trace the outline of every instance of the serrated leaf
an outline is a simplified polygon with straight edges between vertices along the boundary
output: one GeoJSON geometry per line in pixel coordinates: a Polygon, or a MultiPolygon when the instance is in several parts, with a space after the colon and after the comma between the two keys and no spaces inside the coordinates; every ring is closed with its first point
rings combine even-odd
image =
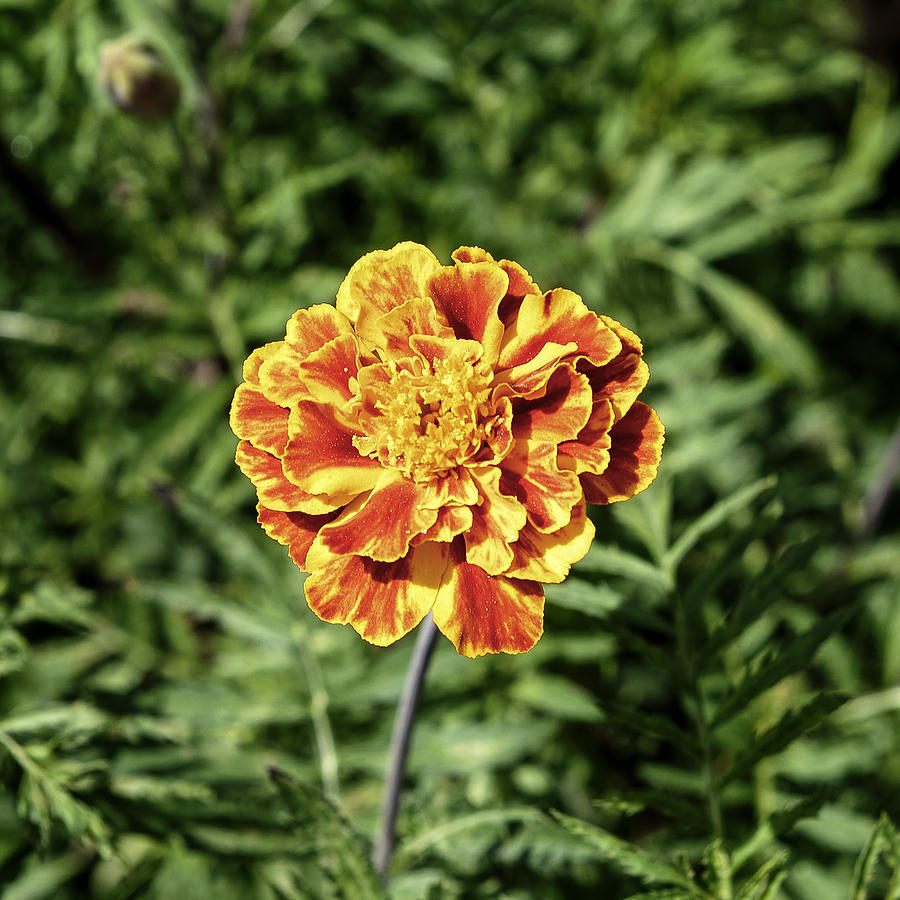
{"type": "Polygon", "coordinates": [[[837,802],[833,804],[825,804],[815,818],[805,818],[795,826],[797,833],[830,852],[858,854],[865,845],[876,821],[872,815],[858,809],[837,802]]]}
{"type": "Polygon", "coordinates": [[[696,737],[680,728],[668,717],[650,713],[645,713],[632,707],[626,706],[610,700],[600,701],[600,706],[607,720],[637,733],[644,734],[670,743],[689,755],[699,755],[696,737]]]}
{"type": "Polygon", "coordinates": [[[64,885],[72,879],[88,865],[90,857],[85,853],[72,852],[54,859],[38,861],[24,869],[13,881],[6,884],[2,894],[3,900],[48,900],[62,895],[64,885]]]}
{"type": "Polygon", "coordinates": [[[603,720],[604,716],[591,693],[581,686],[563,677],[536,672],[524,676],[515,683],[512,690],[512,697],[538,711],[550,714],[556,718],[585,722],[597,722],[603,720]]]}
{"type": "Polygon", "coordinates": [[[291,818],[296,827],[292,836],[295,842],[302,837],[308,840],[310,832],[314,835],[318,851],[317,864],[333,869],[335,881],[344,886],[349,895],[364,900],[387,900],[384,886],[364,850],[360,839],[349,823],[320,791],[291,777],[278,769],[269,768],[269,777],[291,818]]]}
{"type": "Polygon", "coordinates": [[[732,852],[732,860],[735,870],[739,870],[747,861],[757,854],[763,852],[782,836],[790,831],[797,822],[817,815],[825,803],[831,799],[834,790],[830,788],[823,788],[810,797],[775,813],[766,821],[761,824],[749,838],[732,852]]]}
{"type": "Polygon", "coordinates": [[[470,829],[482,827],[486,825],[501,827],[514,822],[548,822],[544,814],[530,807],[510,807],[501,809],[486,810],[461,816],[441,823],[403,842],[398,849],[397,857],[410,862],[427,852],[432,847],[470,829]]]}
{"type": "Polygon", "coordinates": [[[779,884],[787,875],[785,869],[788,859],[787,853],[778,853],[768,860],[742,884],[738,892],[735,896],[735,900],[765,900],[777,891],[779,884]]]}
{"type": "Polygon", "coordinates": [[[613,617],[666,635],[671,632],[670,624],[650,609],[631,603],[626,603],[624,595],[603,583],[596,584],[571,575],[562,584],[549,584],[545,586],[545,594],[548,600],[557,605],[584,613],[607,621],[613,617]]]}
{"type": "Polygon", "coordinates": [[[895,891],[892,897],[900,896],[900,842],[900,833],[886,813],[883,813],[872,830],[867,841],[856,862],[849,895],[852,900],[868,900],[869,896],[868,889],[875,877],[879,861],[884,856],[889,855],[888,864],[894,867],[893,879],[895,891]]]}
{"type": "Polygon", "coordinates": [[[243,607],[213,592],[201,584],[170,582],[145,582],[136,589],[140,595],[147,600],[200,617],[220,622],[224,630],[257,644],[288,648],[293,647],[295,643],[286,624],[270,617],[261,610],[243,607]]]}
{"type": "Polygon", "coordinates": [[[700,896],[701,892],[690,878],[674,867],[659,860],[650,853],[613,835],[604,829],[552,809],[551,813],[561,826],[580,837],[597,850],[598,854],[625,873],[639,878],[647,884],[665,884],[679,886],[693,892],[692,896],[700,896]]]}
{"type": "Polygon", "coordinates": [[[670,582],[665,573],[655,565],[614,545],[595,543],[591,545],[587,554],[576,566],[576,570],[587,570],[612,575],[616,575],[651,586],[663,592],[670,587],[670,582]]]}
{"type": "Polygon", "coordinates": [[[65,735],[94,734],[106,728],[111,718],[105,713],[83,702],[69,703],[44,707],[30,712],[18,714],[7,718],[0,722],[0,728],[19,737],[27,735],[32,738],[39,735],[50,735],[58,740],[65,735]]]}
{"type": "Polygon", "coordinates": [[[28,645],[21,633],[14,628],[3,628],[0,632],[0,677],[8,675],[21,669],[26,664],[28,653],[28,645]]]}
{"type": "Polygon", "coordinates": [[[664,557],[664,565],[671,571],[675,571],[685,556],[698,542],[701,538],[721,525],[730,517],[753,504],[758,497],[775,485],[777,479],[773,476],[769,476],[742,488],[717,503],[690,524],[668,550],[664,557]]]}
{"type": "Polygon", "coordinates": [[[93,601],[93,596],[90,592],[72,585],[60,585],[43,580],[32,590],[23,595],[11,618],[14,623],[21,624],[38,621],[44,621],[79,628],[89,628],[92,620],[87,608],[93,601]]]}
{"type": "Polygon", "coordinates": [[[789,675],[806,668],[812,661],[821,646],[832,634],[836,633],[855,612],[854,605],[833,612],[796,637],[784,648],[771,648],[757,664],[723,701],[712,720],[712,727],[717,727],[745,708],[757,696],[789,675]]]}
{"type": "Polygon", "coordinates": [[[737,756],[729,769],[718,781],[722,786],[749,773],[758,762],[783,750],[797,738],[818,725],[829,715],[842,705],[847,699],[845,695],[829,693],[815,696],[808,703],[786,712],[775,725],[755,737],[751,744],[737,756]]]}
{"type": "Polygon", "coordinates": [[[789,573],[801,568],[808,563],[811,555],[816,549],[815,543],[810,541],[790,547],[768,567],[766,571],[754,578],[746,581],[737,603],[728,613],[727,617],[713,630],[699,655],[703,658],[713,658],[725,646],[734,640],[761,617],[767,610],[781,599],[783,579],[789,573]]]}
{"type": "Polygon", "coordinates": [[[639,239],[629,246],[636,257],[664,267],[703,291],[713,302],[721,318],[767,365],[787,378],[796,380],[808,388],[816,387],[820,379],[820,365],[808,342],[790,327],[767,300],[746,285],[708,265],[687,251],[648,239],[639,239]]]}
{"type": "Polygon", "coordinates": [[[666,815],[680,826],[689,823],[696,829],[701,832],[709,827],[708,815],[697,806],[673,791],[650,789],[626,791],[608,796],[593,802],[597,807],[614,811],[626,816],[631,816],[647,810],[666,815]]]}
{"type": "Polygon", "coordinates": [[[643,891],[638,894],[631,895],[625,900],[698,900],[696,898],[707,897],[707,894],[696,889],[689,891],[683,889],[678,888],[674,889],[670,889],[647,891],[643,891]]]}
{"type": "Polygon", "coordinates": [[[469,774],[502,768],[532,753],[552,739],[560,726],[553,720],[530,717],[524,720],[511,720],[473,723],[464,721],[440,727],[424,721],[416,728],[416,738],[409,757],[408,768],[415,772],[469,774]]]}
{"type": "Polygon", "coordinates": [[[28,748],[22,746],[4,731],[0,729],[0,742],[23,771],[19,795],[19,806],[20,814],[37,825],[45,842],[49,840],[54,821],[61,823],[72,838],[97,847],[100,853],[107,857],[112,851],[112,832],[100,813],[73,795],[68,788],[64,773],[52,770],[38,763],[28,748]]]}

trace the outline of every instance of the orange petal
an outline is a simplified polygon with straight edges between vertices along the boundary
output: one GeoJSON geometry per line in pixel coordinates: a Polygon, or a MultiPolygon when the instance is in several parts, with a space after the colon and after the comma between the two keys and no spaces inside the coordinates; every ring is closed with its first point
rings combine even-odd
{"type": "Polygon", "coordinates": [[[340,497],[354,496],[374,488],[383,470],[379,462],[361,455],[351,441],[354,434],[335,419],[333,410],[310,401],[300,401],[292,408],[290,423],[291,436],[283,456],[283,471],[290,480],[309,493],[340,497]]]}
{"type": "Polygon", "coordinates": [[[473,364],[480,360],[484,352],[482,345],[478,342],[473,340],[461,340],[451,335],[449,337],[425,335],[415,335],[410,340],[411,349],[420,356],[432,366],[439,361],[444,361],[452,357],[456,357],[461,361],[473,364]]]}
{"type": "Polygon", "coordinates": [[[262,364],[273,355],[279,351],[284,342],[282,340],[265,344],[264,346],[253,350],[242,366],[242,375],[245,382],[255,387],[259,387],[260,384],[258,372],[262,364]]]}
{"type": "Polygon", "coordinates": [[[559,583],[565,579],[572,564],[583,558],[589,549],[595,533],[593,523],[587,518],[585,502],[580,502],[574,507],[570,523],[558,531],[548,534],[541,533],[528,523],[522,530],[517,540],[512,546],[514,557],[511,565],[505,574],[509,576],[549,583],[559,583]]]}
{"type": "Polygon", "coordinates": [[[470,263],[489,262],[495,262],[493,256],[488,252],[479,247],[469,246],[461,246],[451,254],[451,258],[455,261],[470,263]]]}
{"type": "Polygon", "coordinates": [[[299,511],[309,514],[317,515],[329,512],[349,501],[347,500],[331,502],[320,496],[315,496],[303,491],[285,477],[280,459],[267,452],[256,448],[246,441],[240,441],[234,460],[256,488],[260,503],[271,510],[286,511],[299,511]]]}
{"type": "Polygon", "coordinates": [[[308,551],[322,525],[330,521],[339,513],[335,511],[324,515],[309,515],[299,512],[288,512],[272,510],[260,504],[257,508],[258,512],[258,521],[269,536],[288,547],[289,555],[292,560],[302,571],[306,571],[305,567],[308,551]]]}
{"type": "Polygon", "coordinates": [[[471,527],[465,534],[466,560],[493,575],[505,572],[514,557],[510,545],[518,536],[520,530],[526,524],[526,509],[515,497],[503,494],[500,489],[501,470],[494,466],[470,470],[478,488],[481,500],[480,504],[472,508],[473,519],[471,527]]]}
{"type": "Polygon", "coordinates": [[[625,350],[641,355],[643,350],[642,343],[638,335],[611,317],[604,315],[600,315],[599,317],[603,323],[613,330],[619,338],[625,350]]]}
{"type": "Polygon", "coordinates": [[[279,456],[283,456],[288,440],[288,429],[289,411],[266,398],[263,394],[246,384],[240,384],[235,391],[230,412],[230,423],[232,430],[238,438],[249,441],[255,446],[279,456]]]}
{"type": "Polygon", "coordinates": [[[457,507],[444,507],[439,510],[435,523],[423,534],[415,536],[410,544],[414,546],[430,541],[442,542],[446,543],[452,541],[454,537],[470,529],[473,522],[473,516],[471,508],[464,506],[457,507]]]}
{"type": "Polygon", "coordinates": [[[601,474],[608,466],[610,455],[611,439],[609,432],[614,420],[613,409],[609,400],[601,399],[595,403],[589,421],[578,435],[577,440],[564,442],[559,445],[558,463],[560,467],[574,470],[578,474],[589,472],[593,474],[601,474]]]}
{"type": "Polygon", "coordinates": [[[296,400],[307,396],[306,387],[299,374],[300,365],[305,357],[291,344],[285,341],[281,341],[274,352],[267,357],[259,368],[257,377],[260,388],[267,398],[283,407],[288,407],[296,400]]]}
{"type": "Polygon", "coordinates": [[[394,308],[377,320],[374,326],[378,333],[378,347],[384,350],[388,357],[408,356],[410,352],[409,341],[413,335],[430,335],[447,338],[453,338],[453,332],[439,316],[431,299],[413,298],[394,308]]]}
{"type": "Polygon", "coordinates": [[[343,335],[352,334],[352,327],[349,319],[330,304],[317,304],[308,308],[297,310],[288,321],[286,327],[286,339],[300,356],[304,358],[330,341],[343,335]]]}
{"type": "MultiPolygon", "coordinates": [[[[319,403],[340,407],[355,394],[350,379],[356,379],[360,366],[361,349],[356,336],[351,334],[341,336],[329,342],[309,355],[299,367],[299,376],[304,383],[308,396],[319,403]]],[[[372,357],[366,355],[361,362],[371,362],[372,357]]]]}
{"type": "Polygon", "coordinates": [[[527,441],[519,441],[500,466],[503,470],[500,486],[504,494],[516,496],[526,509],[529,521],[540,531],[547,533],[556,531],[565,526],[570,520],[573,507],[581,498],[582,491],[575,472],[559,469],[557,463],[557,447],[550,444],[532,444],[527,441]]]}
{"type": "Polygon", "coordinates": [[[263,393],[271,400],[283,406],[290,406],[293,401],[308,396],[299,369],[308,356],[340,336],[352,336],[353,332],[349,321],[330,305],[320,304],[296,311],[288,322],[286,328],[287,340],[266,345],[266,349],[271,348],[256,367],[258,374],[254,381],[247,377],[247,368],[255,354],[245,363],[245,381],[260,385],[263,393]]]}
{"type": "Polygon", "coordinates": [[[433,608],[434,620],[438,627],[453,643],[460,654],[471,658],[488,653],[520,653],[531,649],[542,635],[544,598],[541,585],[533,581],[489,575],[480,568],[465,561],[462,542],[458,538],[450,547],[451,558],[433,608]]]}
{"type": "Polygon", "coordinates": [[[616,419],[621,418],[627,411],[646,385],[649,378],[649,370],[641,357],[642,345],[638,336],[610,317],[600,316],[601,320],[617,334],[623,347],[617,356],[601,367],[595,368],[586,363],[579,365],[579,369],[587,374],[594,392],[595,400],[602,398],[608,399],[612,404],[616,419]]]}
{"type": "Polygon", "coordinates": [[[511,399],[505,396],[500,396],[493,399],[494,407],[492,421],[487,425],[485,437],[485,445],[469,460],[464,465],[471,465],[478,466],[497,463],[507,456],[514,442],[512,426],[513,420],[513,411],[511,399]]]}
{"type": "Polygon", "coordinates": [[[385,473],[376,489],[350,503],[337,520],[322,529],[321,535],[324,545],[335,554],[356,554],[383,562],[393,562],[406,555],[413,537],[426,532],[436,522],[438,515],[434,494],[425,486],[404,478],[397,472],[385,473]]]}
{"type": "Polygon", "coordinates": [[[496,387],[494,393],[495,397],[510,394],[521,396],[532,396],[544,390],[547,382],[562,360],[573,353],[578,348],[574,340],[564,344],[550,342],[543,346],[531,360],[498,373],[495,378],[496,387]]]}
{"type": "Polygon", "coordinates": [[[461,339],[478,341],[484,348],[484,360],[491,365],[496,358],[503,332],[503,325],[498,316],[498,307],[505,296],[509,281],[508,276],[496,263],[489,261],[473,263],[457,261],[455,265],[442,268],[432,276],[429,287],[430,294],[438,311],[443,314],[456,336],[461,339]]]}
{"type": "Polygon", "coordinates": [[[477,487],[468,468],[460,467],[436,478],[429,486],[437,502],[441,507],[448,506],[471,506],[478,503],[479,495],[477,487]]]}
{"type": "Polygon", "coordinates": [[[664,438],[664,427],[655,411],[645,404],[639,401],[634,403],[625,415],[610,430],[611,441],[610,462],[602,475],[583,474],[581,478],[587,500],[592,503],[605,504],[630,498],[646,488],[655,478],[660,460],[664,438]]]}
{"type": "Polygon", "coordinates": [[[526,398],[515,398],[513,405],[513,432],[516,438],[526,438],[533,441],[557,444],[563,441],[576,438],[587,423],[592,411],[592,395],[588,380],[585,376],[578,373],[569,365],[563,364],[552,373],[542,394],[526,398]]]}
{"type": "Polygon", "coordinates": [[[520,301],[527,295],[541,296],[542,293],[525,268],[516,262],[504,259],[500,260],[499,264],[507,274],[509,278],[509,285],[506,298],[513,298],[520,301]]]}
{"type": "Polygon", "coordinates": [[[378,342],[377,320],[387,312],[411,299],[428,297],[427,286],[431,276],[442,267],[428,248],[413,242],[402,242],[387,250],[379,250],[368,253],[354,264],[338,290],[336,308],[354,324],[359,335],[368,341],[378,342]]]}
{"type": "Polygon", "coordinates": [[[304,587],[309,607],[324,621],[351,625],[365,640],[380,646],[389,645],[414,628],[430,610],[447,565],[448,545],[428,543],[413,549],[402,559],[388,563],[357,556],[336,556],[330,553],[321,541],[315,541],[307,556],[306,565],[312,573],[306,580],[304,587]]]}
{"type": "MultiPolygon", "coordinates": [[[[513,261],[503,259],[496,264],[507,273],[509,280],[507,290],[498,310],[498,316],[505,325],[509,325],[519,307],[524,296],[528,294],[540,295],[541,291],[533,281],[527,271],[519,264],[513,261]]],[[[455,261],[473,263],[495,261],[491,254],[481,248],[464,246],[453,252],[452,257],[455,261]]]]}
{"type": "Polygon", "coordinates": [[[605,366],[585,370],[592,388],[595,400],[607,399],[612,405],[615,418],[619,419],[625,414],[647,384],[649,377],[649,369],[641,357],[624,350],[615,359],[605,366]]]}
{"type": "Polygon", "coordinates": [[[498,364],[499,368],[513,368],[534,359],[548,343],[566,344],[572,340],[576,343],[575,357],[585,357],[595,365],[604,365],[621,351],[621,343],[615,332],[587,307],[580,296],[566,289],[554,289],[541,296],[527,295],[523,300],[514,321],[505,334],[498,364]]]}

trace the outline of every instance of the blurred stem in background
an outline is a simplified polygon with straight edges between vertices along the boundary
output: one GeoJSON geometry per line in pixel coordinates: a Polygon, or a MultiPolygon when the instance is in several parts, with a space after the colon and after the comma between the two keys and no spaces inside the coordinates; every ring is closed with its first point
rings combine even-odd
{"type": "Polygon", "coordinates": [[[385,793],[381,821],[373,853],[373,865],[385,884],[388,880],[388,870],[393,848],[399,799],[418,701],[438,631],[430,612],[420,626],[397,711],[386,771],[385,793]]]}

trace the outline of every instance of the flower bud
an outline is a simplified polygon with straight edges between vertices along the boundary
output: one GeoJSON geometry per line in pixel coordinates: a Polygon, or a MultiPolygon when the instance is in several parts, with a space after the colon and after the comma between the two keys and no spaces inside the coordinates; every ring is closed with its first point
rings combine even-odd
{"type": "Polygon", "coordinates": [[[100,63],[98,75],[100,82],[115,104],[125,113],[150,122],[163,120],[171,116],[177,108],[180,95],[180,85],[153,46],[135,35],[125,35],[117,39],[106,42],[99,48],[100,63]]]}

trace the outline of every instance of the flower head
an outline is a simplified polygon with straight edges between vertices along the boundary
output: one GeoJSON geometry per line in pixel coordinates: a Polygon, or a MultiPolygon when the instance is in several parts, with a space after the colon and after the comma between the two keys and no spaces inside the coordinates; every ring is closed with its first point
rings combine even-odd
{"type": "Polygon", "coordinates": [[[179,83],[151,44],[135,35],[127,34],[119,38],[106,42],[100,46],[98,76],[101,84],[119,109],[128,114],[149,122],[160,121],[171,117],[177,108],[180,97],[179,83]]]}
{"type": "Polygon", "coordinates": [[[604,504],[629,498],[649,485],[657,471],[665,429],[654,411],[636,399],[649,378],[639,338],[616,321],[591,312],[577,294],[562,288],[542,293],[522,266],[468,246],[456,250],[452,266],[442,266],[426,247],[407,241],[389,250],[369,253],[354,265],[338,290],[336,307],[319,304],[296,312],[288,321],[286,339],[264,345],[249,356],[231,408],[231,425],[240,442],[235,460],[257,488],[259,521],[268,534],[287,547],[292,560],[309,575],[304,585],[309,606],[325,621],[350,624],[369,642],[387,646],[409,631],[431,610],[438,626],[464,656],[529,650],[542,635],[543,583],[560,582],[589,548],[595,530],[586,515],[585,502],[604,504]]]}

